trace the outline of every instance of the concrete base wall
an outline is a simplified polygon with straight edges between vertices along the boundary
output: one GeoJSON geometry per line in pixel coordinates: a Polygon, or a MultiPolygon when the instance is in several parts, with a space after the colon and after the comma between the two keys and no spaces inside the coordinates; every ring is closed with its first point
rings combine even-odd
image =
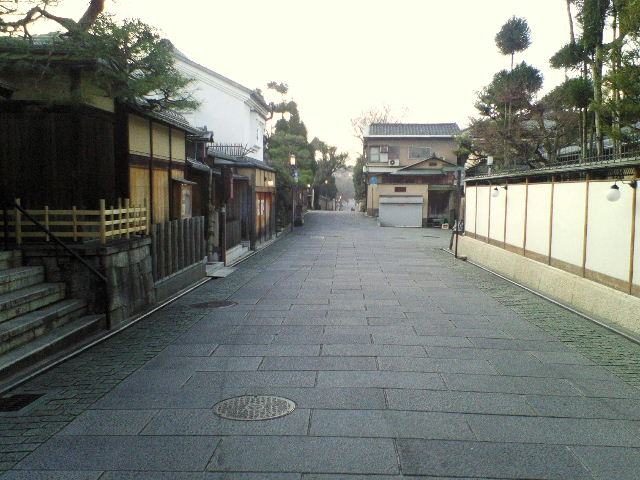
{"type": "Polygon", "coordinates": [[[206,275],[206,263],[204,260],[177,272],[174,274],[160,281],[155,283],[155,291],[157,302],[167,299],[181,290],[203,279],[206,275]]]}
{"type": "Polygon", "coordinates": [[[486,267],[506,277],[571,307],[581,312],[612,325],[640,335],[640,299],[595,282],[508,251],[468,237],[459,237],[458,254],[486,267]]]}

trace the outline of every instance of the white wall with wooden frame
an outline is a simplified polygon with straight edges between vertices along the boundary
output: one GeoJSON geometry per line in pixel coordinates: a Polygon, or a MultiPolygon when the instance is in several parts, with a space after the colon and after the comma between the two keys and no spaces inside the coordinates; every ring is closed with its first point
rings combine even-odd
{"type": "Polygon", "coordinates": [[[506,249],[634,295],[640,296],[640,196],[635,188],[618,181],[621,194],[619,201],[611,202],[605,197],[614,180],[584,180],[582,181],[508,184],[486,185],[466,185],[465,224],[466,235],[506,249]],[[497,187],[497,196],[491,195],[497,187]]]}

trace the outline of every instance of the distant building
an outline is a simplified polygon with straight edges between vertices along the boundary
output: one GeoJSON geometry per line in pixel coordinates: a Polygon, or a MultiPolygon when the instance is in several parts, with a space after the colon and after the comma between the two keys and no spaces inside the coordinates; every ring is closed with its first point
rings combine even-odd
{"type": "Polygon", "coordinates": [[[454,182],[456,171],[460,169],[454,151],[456,147],[454,137],[462,132],[456,123],[422,124],[383,124],[379,123],[370,125],[364,135],[364,147],[366,158],[364,172],[367,185],[366,209],[368,215],[379,217],[381,226],[412,226],[416,227],[441,224],[444,220],[451,221],[455,207],[454,182]]]}

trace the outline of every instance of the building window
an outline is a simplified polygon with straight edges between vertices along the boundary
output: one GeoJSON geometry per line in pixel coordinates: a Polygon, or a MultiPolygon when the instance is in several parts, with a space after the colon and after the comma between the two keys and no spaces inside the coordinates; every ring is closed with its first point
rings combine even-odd
{"type": "Polygon", "coordinates": [[[431,157],[433,152],[430,148],[426,147],[409,147],[409,159],[426,159],[431,157]]]}
{"type": "Polygon", "coordinates": [[[434,161],[432,161],[427,165],[432,166],[438,166],[438,162],[434,161]]]}
{"type": "Polygon", "coordinates": [[[388,149],[388,159],[391,160],[400,160],[400,147],[396,146],[389,146],[388,149]]]}
{"type": "Polygon", "coordinates": [[[370,147],[369,154],[369,161],[372,162],[379,162],[380,160],[380,148],[378,147],[370,147]]]}
{"type": "Polygon", "coordinates": [[[394,190],[396,192],[406,192],[406,187],[395,187],[394,190]]]}

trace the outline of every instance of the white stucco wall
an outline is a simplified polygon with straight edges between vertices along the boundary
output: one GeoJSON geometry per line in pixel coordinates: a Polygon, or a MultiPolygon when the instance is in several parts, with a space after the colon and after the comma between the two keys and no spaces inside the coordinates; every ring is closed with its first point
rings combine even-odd
{"type": "Polygon", "coordinates": [[[477,187],[477,200],[476,223],[476,234],[484,237],[488,237],[488,218],[490,187],[486,186],[477,187]]]}
{"type": "MultiPolygon", "coordinates": [[[[506,192],[502,187],[497,187],[499,192],[497,197],[490,196],[491,207],[490,216],[491,215],[489,229],[490,227],[489,238],[500,242],[504,242],[505,209],[506,192]]],[[[492,188],[492,194],[494,191],[492,186],[492,188]]]]}
{"type": "Polygon", "coordinates": [[[526,196],[526,185],[509,185],[508,190],[507,218],[506,235],[506,243],[512,246],[522,248],[524,241],[524,228],[526,196]]]}
{"type": "Polygon", "coordinates": [[[613,182],[609,181],[590,181],[589,190],[589,201],[586,268],[624,281],[628,281],[630,263],[629,261],[631,230],[631,206],[632,193],[631,188],[625,185],[620,185],[621,197],[617,202],[611,202],[606,199],[606,194],[613,182]]]}
{"type": "Polygon", "coordinates": [[[476,224],[475,220],[476,210],[476,196],[477,188],[465,188],[465,230],[474,233],[476,232],[476,224]]]}
{"type": "Polygon", "coordinates": [[[188,76],[196,80],[190,85],[194,92],[194,96],[202,103],[197,111],[185,115],[189,122],[196,127],[206,127],[214,132],[214,142],[220,144],[239,144],[255,149],[246,156],[263,161],[263,141],[266,113],[264,109],[258,106],[251,96],[250,90],[205,68],[188,62],[177,56],[176,61],[176,68],[188,76]]]}
{"type": "Polygon", "coordinates": [[[551,184],[530,184],[529,187],[527,207],[526,249],[533,252],[543,255],[548,255],[549,243],[549,230],[551,195],[551,184]]]}
{"type": "Polygon", "coordinates": [[[578,182],[574,183],[559,183],[554,186],[553,233],[551,254],[553,258],[578,267],[582,266],[584,242],[584,216],[586,193],[586,182],[578,182]]]}

